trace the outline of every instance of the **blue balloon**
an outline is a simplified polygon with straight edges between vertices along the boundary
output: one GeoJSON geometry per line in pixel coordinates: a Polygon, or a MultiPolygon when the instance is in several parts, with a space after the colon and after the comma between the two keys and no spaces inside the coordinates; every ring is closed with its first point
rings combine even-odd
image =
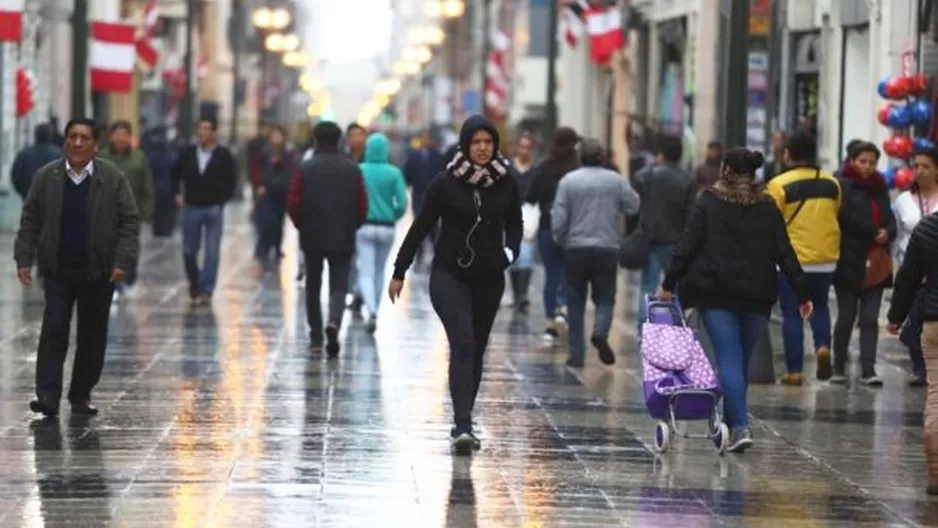
{"type": "Polygon", "coordinates": [[[888,117],[889,127],[899,129],[906,128],[911,124],[913,115],[909,106],[897,106],[890,110],[888,117]]]}
{"type": "Polygon", "coordinates": [[[895,187],[895,178],[898,168],[899,167],[888,167],[883,173],[884,178],[888,187],[891,189],[895,187]]]}
{"type": "Polygon", "coordinates": [[[887,88],[887,84],[890,79],[889,77],[883,77],[877,85],[877,90],[880,96],[885,99],[889,99],[886,89],[887,88]]]}
{"type": "Polygon", "coordinates": [[[914,146],[916,150],[930,150],[935,148],[935,144],[929,139],[925,137],[919,137],[914,139],[914,146]]]}
{"type": "Polygon", "coordinates": [[[932,104],[926,101],[918,101],[910,105],[911,117],[914,122],[921,125],[925,125],[930,121],[932,114],[932,104]]]}

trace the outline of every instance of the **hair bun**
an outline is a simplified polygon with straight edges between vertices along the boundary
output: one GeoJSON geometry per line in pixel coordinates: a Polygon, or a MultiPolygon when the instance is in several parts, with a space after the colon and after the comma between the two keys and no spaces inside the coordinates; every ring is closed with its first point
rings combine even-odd
{"type": "Polygon", "coordinates": [[[760,151],[754,150],[748,150],[746,157],[746,161],[749,169],[751,173],[754,173],[760,168],[764,165],[765,161],[764,155],[760,151]]]}

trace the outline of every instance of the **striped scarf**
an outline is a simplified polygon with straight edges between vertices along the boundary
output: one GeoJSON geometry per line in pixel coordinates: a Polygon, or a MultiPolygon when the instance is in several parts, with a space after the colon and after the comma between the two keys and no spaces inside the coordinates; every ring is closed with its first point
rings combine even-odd
{"type": "Polygon", "coordinates": [[[464,155],[461,149],[457,149],[452,159],[446,168],[447,172],[454,177],[473,185],[483,187],[489,187],[508,175],[510,170],[510,161],[500,153],[496,152],[495,157],[490,162],[483,166],[477,165],[464,155]]]}

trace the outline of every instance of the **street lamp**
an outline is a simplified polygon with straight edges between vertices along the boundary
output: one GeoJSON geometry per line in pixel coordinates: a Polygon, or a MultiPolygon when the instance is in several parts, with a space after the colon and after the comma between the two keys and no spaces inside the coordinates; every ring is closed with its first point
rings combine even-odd
{"type": "Polygon", "coordinates": [[[465,2],[462,0],[432,0],[425,4],[424,13],[431,18],[440,18],[451,19],[461,17],[465,12],[465,2]]]}
{"type": "Polygon", "coordinates": [[[301,51],[289,51],[283,55],[283,61],[284,65],[293,68],[304,68],[310,65],[311,61],[309,54],[301,51]]]}
{"type": "Polygon", "coordinates": [[[289,11],[283,8],[278,8],[260,7],[252,14],[252,24],[257,28],[264,31],[268,31],[273,30],[278,31],[283,29],[290,25],[292,17],[289,11]]]}

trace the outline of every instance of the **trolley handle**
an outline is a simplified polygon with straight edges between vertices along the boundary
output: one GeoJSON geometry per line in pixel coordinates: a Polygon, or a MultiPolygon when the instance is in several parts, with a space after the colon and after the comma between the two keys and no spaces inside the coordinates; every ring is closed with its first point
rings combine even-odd
{"type": "Polygon", "coordinates": [[[670,301],[657,300],[653,295],[646,295],[645,298],[646,317],[650,317],[653,312],[657,313],[664,312],[669,313],[674,321],[682,326],[686,326],[686,322],[683,309],[677,296],[672,297],[670,301]]]}

